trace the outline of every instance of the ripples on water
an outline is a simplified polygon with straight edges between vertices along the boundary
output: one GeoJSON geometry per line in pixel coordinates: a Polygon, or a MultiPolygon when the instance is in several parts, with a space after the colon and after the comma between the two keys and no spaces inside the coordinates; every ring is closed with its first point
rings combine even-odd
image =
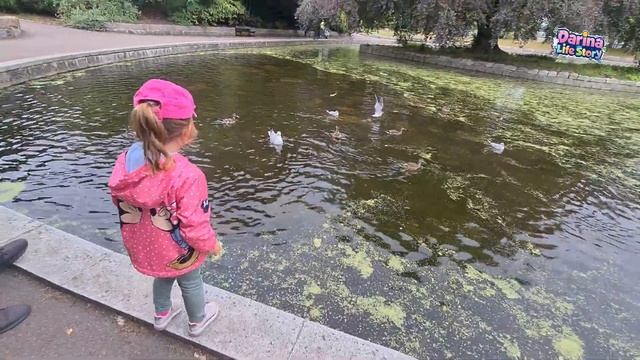
{"type": "MultiPolygon", "coordinates": [[[[352,49],[277,51],[270,56],[251,54],[213,54],[171,58],[106,67],[15,87],[0,93],[0,180],[27,183],[27,188],[9,206],[109,248],[122,252],[114,210],[105,186],[115,157],[133,141],[126,127],[132,92],[148,77],[164,77],[182,84],[192,91],[198,105],[200,139],[186,154],[206,172],[214,200],[215,224],[230,253],[222,263],[209,265],[208,282],[419,356],[442,353],[443,343],[502,343],[499,324],[481,340],[454,326],[447,336],[430,338],[414,335],[443,329],[434,308],[459,306],[459,317],[486,321],[483,301],[468,303],[456,294],[449,269],[450,262],[473,263],[499,276],[542,287],[564,300],[589,289],[580,285],[565,292],[561,283],[577,272],[586,273],[614,268],[596,281],[615,277],[621,308],[628,312],[638,308],[637,269],[633,262],[640,250],[639,157],[640,104],[629,96],[601,93],[595,94],[539,84],[467,76],[439,70],[417,70],[411,66],[360,57],[352,49]],[[280,153],[268,145],[266,131],[272,127],[283,132],[285,147],[280,153]],[[375,93],[385,97],[385,114],[379,121],[371,118],[375,93]],[[416,174],[404,173],[402,163],[427,158],[425,169],[416,174]],[[488,140],[506,143],[506,151],[500,156],[487,150],[488,140]],[[239,123],[223,128],[217,120],[238,112],[239,123]],[[559,100],[573,96],[582,107],[570,110],[559,100]],[[349,137],[336,142],[330,135],[336,125],[349,137]],[[317,281],[323,291],[310,302],[309,291],[317,281]],[[408,128],[402,136],[387,136],[385,130],[408,128]],[[324,115],[326,109],[339,109],[339,121],[324,115]]],[[[525,355],[546,354],[551,345],[545,346],[517,338],[525,355]]],[[[532,325],[499,300],[495,306],[508,308],[522,328],[532,325]]],[[[552,310],[550,322],[560,327],[566,324],[552,310]]],[[[633,326],[622,324],[614,330],[632,334],[633,326]]],[[[501,350],[490,346],[483,354],[497,357],[501,350]]],[[[608,324],[614,319],[605,312],[601,322],[608,324]]],[[[590,295],[602,300],[599,288],[590,295]]],[[[591,302],[571,306],[589,308],[591,302]]],[[[587,354],[601,354],[587,346],[587,354]]]]}

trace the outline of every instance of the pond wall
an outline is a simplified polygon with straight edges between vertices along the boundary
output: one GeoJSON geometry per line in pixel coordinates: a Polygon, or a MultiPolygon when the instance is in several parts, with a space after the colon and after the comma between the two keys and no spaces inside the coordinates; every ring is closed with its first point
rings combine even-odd
{"type": "MultiPolygon", "coordinates": [[[[156,57],[230,49],[310,45],[318,43],[311,39],[292,39],[270,40],[261,39],[248,41],[244,40],[217,42],[199,42],[172,44],[143,46],[93,51],[11,61],[0,64],[0,89],[13,85],[56,74],[116,63],[156,57]]],[[[322,45],[333,45],[347,43],[350,39],[322,41],[322,45]]]]}
{"type": "Polygon", "coordinates": [[[373,45],[361,45],[360,49],[361,53],[426,64],[446,67],[463,70],[512,77],[590,89],[616,91],[640,94],[640,82],[626,81],[614,79],[590,77],[568,72],[561,72],[533,69],[489,62],[419,53],[408,51],[397,46],[373,45]]]}

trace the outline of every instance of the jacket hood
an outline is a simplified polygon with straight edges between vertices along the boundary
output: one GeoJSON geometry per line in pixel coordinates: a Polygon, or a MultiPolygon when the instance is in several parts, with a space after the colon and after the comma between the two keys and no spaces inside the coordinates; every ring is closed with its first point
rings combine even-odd
{"type": "Polygon", "coordinates": [[[142,208],[153,208],[158,207],[165,203],[165,199],[170,191],[172,184],[172,171],[161,171],[154,174],[150,166],[145,165],[130,173],[127,172],[125,161],[125,152],[118,159],[111,177],[108,184],[114,197],[118,198],[134,206],[142,208]]]}

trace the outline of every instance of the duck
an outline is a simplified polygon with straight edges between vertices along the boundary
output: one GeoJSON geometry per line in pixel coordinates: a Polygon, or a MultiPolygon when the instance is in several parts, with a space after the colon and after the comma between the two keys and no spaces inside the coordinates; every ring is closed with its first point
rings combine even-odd
{"type": "Polygon", "coordinates": [[[338,140],[343,139],[347,137],[347,135],[339,131],[339,129],[337,125],[335,131],[331,133],[331,136],[336,140],[338,140]]]}
{"type": "Polygon", "coordinates": [[[382,97],[378,97],[378,96],[374,94],[376,102],[376,103],[374,106],[374,114],[371,116],[377,118],[382,116],[383,114],[383,112],[384,102],[382,97]]]}
{"type": "Polygon", "coordinates": [[[280,131],[276,132],[274,132],[272,128],[268,132],[269,138],[272,145],[280,146],[283,145],[283,139],[280,131]]]}
{"type": "Polygon", "coordinates": [[[398,135],[402,135],[403,132],[408,129],[402,128],[399,130],[388,130],[385,132],[389,135],[397,136],[398,135]]]}
{"type": "Polygon", "coordinates": [[[239,119],[239,116],[235,113],[233,113],[231,118],[226,118],[221,120],[221,123],[224,125],[232,125],[236,123],[239,119]]]}
{"type": "Polygon", "coordinates": [[[421,169],[426,160],[422,159],[419,159],[419,161],[417,163],[413,162],[407,162],[403,164],[403,167],[406,172],[415,172],[421,169]]]}
{"type": "Polygon", "coordinates": [[[496,143],[489,141],[489,143],[491,151],[492,151],[497,154],[502,154],[505,149],[505,147],[504,143],[496,143]]]}
{"type": "Polygon", "coordinates": [[[331,116],[334,117],[339,117],[339,111],[337,110],[326,110],[326,113],[331,116]]]}

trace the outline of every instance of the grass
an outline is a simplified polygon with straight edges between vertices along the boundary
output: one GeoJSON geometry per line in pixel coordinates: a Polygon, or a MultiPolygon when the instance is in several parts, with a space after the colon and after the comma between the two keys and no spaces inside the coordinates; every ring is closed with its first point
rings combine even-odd
{"type": "Polygon", "coordinates": [[[371,34],[379,36],[384,37],[394,38],[394,31],[390,29],[386,29],[386,28],[384,29],[379,29],[372,32],[371,33],[371,34]]]}
{"type": "Polygon", "coordinates": [[[408,51],[416,51],[430,54],[485,61],[535,69],[571,72],[586,76],[594,77],[613,78],[623,80],[640,81],[640,69],[633,67],[627,67],[589,63],[582,64],[563,62],[551,57],[542,55],[517,55],[505,53],[493,54],[485,54],[473,52],[466,48],[456,48],[434,49],[427,46],[410,44],[405,49],[408,51]]]}

